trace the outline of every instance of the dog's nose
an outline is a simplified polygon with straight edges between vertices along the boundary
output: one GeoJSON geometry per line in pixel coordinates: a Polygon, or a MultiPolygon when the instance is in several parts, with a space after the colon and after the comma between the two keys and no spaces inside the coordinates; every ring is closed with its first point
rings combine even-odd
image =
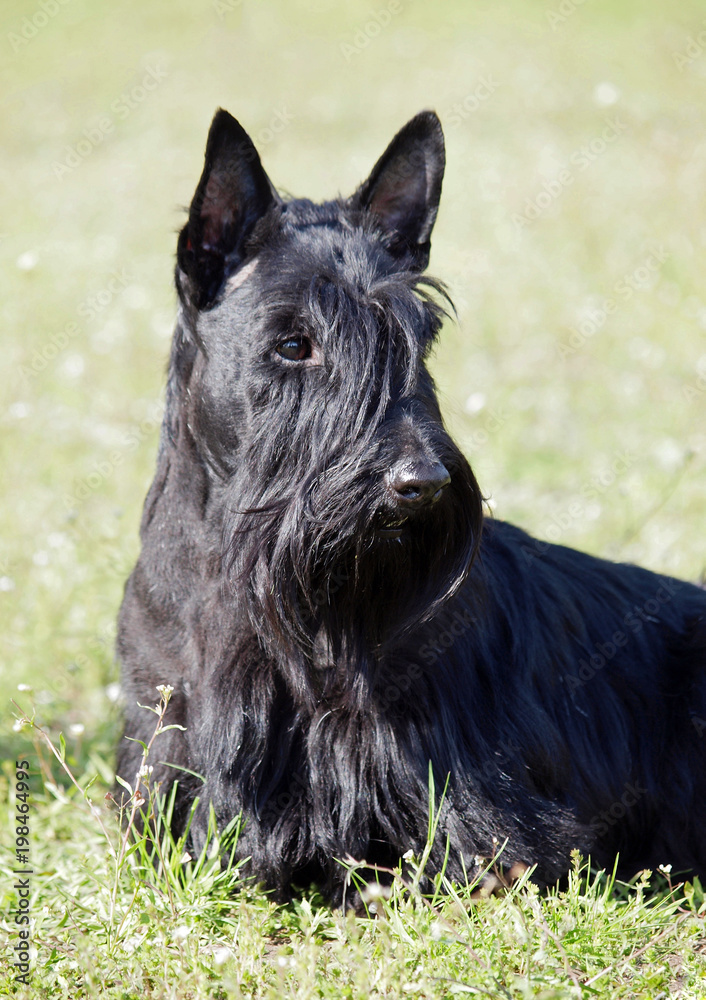
{"type": "Polygon", "coordinates": [[[440,498],[444,490],[451,482],[450,474],[444,465],[438,460],[417,460],[403,460],[395,464],[390,470],[387,476],[387,485],[397,504],[404,506],[420,507],[434,502],[440,498]]]}

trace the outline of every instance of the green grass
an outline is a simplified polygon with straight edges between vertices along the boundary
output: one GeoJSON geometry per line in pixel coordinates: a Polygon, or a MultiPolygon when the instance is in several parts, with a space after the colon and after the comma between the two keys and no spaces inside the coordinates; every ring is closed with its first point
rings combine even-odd
{"type": "MultiPolygon", "coordinates": [[[[526,874],[512,887],[486,899],[476,885],[454,886],[439,873],[430,882],[422,877],[439,818],[432,785],[428,846],[419,860],[406,855],[411,877],[393,869],[391,887],[364,883],[352,861],[342,863],[370,912],[361,918],[325,907],[313,888],[286,906],[277,906],[248,882],[235,861],[239,820],[209,842],[197,858],[188,854],[185,835],[176,842],[160,819],[149,837],[134,827],[137,812],[152,816],[156,792],[149,787],[149,754],[159,736],[166,700],[163,694],[156,708],[155,737],[144,747],[142,775],[131,787],[124,834],[91,799],[97,781],[90,768],[78,780],[73,773],[79,762],[62,743],[52,747],[46,734],[27,718],[45,787],[34,795],[31,819],[35,899],[32,944],[41,958],[32,972],[32,996],[78,998],[100,995],[122,1000],[145,997],[351,997],[444,997],[458,995],[502,997],[703,997],[706,900],[699,882],[673,888],[669,880],[645,871],[626,887],[604,872],[592,875],[576,856],[566,888],[541,894],[526,874]],[[49,772],[52,752],[66,780],[59,784],[49,772]]],[[[0,873],[8,886],[14,881],[11,864],[1,864],[0,873]]],[[[4,777],[14,783],[10,767],[4,777]]]]}
{"type": "MultiPolygon", "coordinates": [[[[361,918],[325,907],[312,889],[287,906],[277,906],[249,883],[233,862],[239,825],[211,840],[197,859],[188,855],[184,836],[177,843],[161,824],[150,838],[135,831],[133,805],[124,835],[91,800],[92,768],[76,780],[72,775],[79,762],[63,744],[53,749],[66,780],[59,784],[49,774],[47,744],[41,730],[34,729],[35,752],[45,778],[43,791],[34,793],[31,820],[34,900],[32,942],[39,957],[32,974],[32,991],[17,990],[18,995],[77,998],[100,996],[129,1000],[145,997],[334,997],[443,997],[459,995],[502,997],[704,997],[705,901],[700,883],[673,889],[668,881],[645,872],[627,887],[605,873],[591,874],[576,856],[566,888],[541,894],[526,876],[502,894],[480,899],[476,886],[451,885],[440,872],[422,892],[424,867],[438,817],[432,790],[428,848],[420,859],[408,858],[412,878],[393,870],[391,889],[369,887],[362,892],[372,914],[361,918]],[[224,869],[220,855],[231,859],[224,869]]],[[[144,812],[153,815],[148,775],[134,785],[144,812]]],[[[0,870],[5,886],[14,882],[10,864],[2,863],[0,870]]],[[[351,885],[365,886],[349,861],[351,885]]]]}
{"type": "MultiPolygon", "coordinates": [[[[43,780],[28,731],[13,731],[12,697],[60,744],[82,788],[95,777],[91,794],[112,839],[118,834],[101,798],[109,785],[120,716],[115,701],[114,622],[124,580],[136,556],[140,506],[153,469],[166,357],[175,308],[171,276],[176,231],[199,176],[208,121],[218,104],[231,110],[255,136],[270,175],[286,191],[322,198],[354,189],[398,127],[422,107],[436,107],[446,128],[448,165],[430,269],[449,282],[460,320],[447,326],[433,363],[445,414],[498,514],[541,536],[694,580],[706,568],[706,293],[706,58],[703,5],[693,0],[670,6],[650,0],[430,4],[317,0],[126,2],[6,0],[0,13],[2,60],[0,304],[4,375],[0,388],[0,468],[5,502],[0,517],[0,677],[7,695],[0,736],[5,803],[14,760],[27,755],[32,764],[33,943],[36,953],[31,996],[191,997],[221,996],[513,996],[706,997],[703,904],[657,887],[627,891],[576,873],[567,893],[539,896],[530,887],[478,905],[442,886],[435,906],[398,883],[381,919],[361,922],[322,910],[313,896],[279,909],[251,887],[226,902],[225,883],[206,863],[177,890],[123,858],[118,879],[104,835],[56,761],[43,780]],[[22,43],[22,27],[48,10],[35,35],[22,43]],[[125,919],[118,934],[109,901],[125,919]],[[145,78],[153,89],[129,98],[145,78]]],[[[10,872],[1,873],[4,919],[15,900],[10,872]]],[[[9,818],[2,839],[4,865],[12,836],[9,818]]]]}

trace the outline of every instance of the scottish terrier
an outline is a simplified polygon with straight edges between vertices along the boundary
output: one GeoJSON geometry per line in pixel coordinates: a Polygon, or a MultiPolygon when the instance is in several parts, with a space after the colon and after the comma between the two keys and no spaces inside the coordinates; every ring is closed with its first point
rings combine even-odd
{"type": "MultiPolygon", "coordinates": [[[[535,880],[548,885],[567,872],[572,849],[626,873],[668,862],[683,872],[706,872],[706,592],[698,586],[534,540],[517,528],[488,516],[472,469],[445,429],[426,362],[450,305],[443,284],[425,275],[445,164],[443,133],[436,114],[423,111],[402,128],[355,194],[323,203],[281,197],[273,186],[246,131],[221,109],[209,129],[204,170],[178,241],[176,275],[180,311],[172,346],[156,475],[146,499],[141,528],[142,552],[126,586],[117,635],[127,709],[125,735],[147,741],[153,722],[137,705],[153,703],[157,683],[175,687],[166,722],[176,724],[155,743],[152,777],[166,794],[177,780],[175,829],[190,821],[194,847],[205,843],[211,806],[220,825],[242,816],[239,850],[253,876],[284,898],[292,885],[317,882],[332,902],[341,899],[347,857],[389,867],[408,851],[421,853],[428,834],[430,770],[438,791],[446,785],[430,867],[463,882],[501,847],[504,865],[535,865],[535,880]]],[[[131,780],[139,765],[140,744],[123,739],[117,772],[131,780]]]]}

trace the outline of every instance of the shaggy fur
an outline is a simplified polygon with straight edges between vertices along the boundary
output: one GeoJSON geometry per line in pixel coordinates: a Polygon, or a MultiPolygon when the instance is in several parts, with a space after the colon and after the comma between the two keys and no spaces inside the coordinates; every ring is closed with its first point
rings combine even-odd
{"type": "MultiPolygon", "coordinates": [[[[340,900],[345,855],[385,865],[423,847],[427,835],[429,762],[439,789],[450,778],[431,866],[441,866],[448,837],[448,875],[461,880],[506,840],[503,862],[536,865],[536,879],[549,884],[566,872],[573,847],[608,866],[619,851],[623,873],[668,862],[678,871],[706,873],[706,595],[697,586],[531,539],[518,529],[484,516],[480,491],[467,462],[444,428],[426,358],[440,328],[446,298],[441,284],[424,276],[444,169],[443,135],[436,115],[422,112],[401,131],[355,195],[319,205],[278,196],[247,134],[228,113],[218,111],[209,134],[205,168],[179,241],[176,276],[181,306],[170,359],[166,410],[155,478],[146,500],[141,530],[142,553],[126,587],[118,634],[129,738],[148,739],[154,719],[136,705],[154,703],[157,683],[175,686],[167,721],[184,726],[159,737],[153,777],[165,791],[178,779],[176,826],[183,824],[194,796],[200,797],[191,835],[197,848],[206,836],[209,802],[222,825],[240,813],[246,823],[237,848],[254,876],[285,897],[291,884],[317,880],[332,901],[340,900]]],[[[131,781],[138,766],[139,743],[121,742],[118,772],[131,781]]]]}

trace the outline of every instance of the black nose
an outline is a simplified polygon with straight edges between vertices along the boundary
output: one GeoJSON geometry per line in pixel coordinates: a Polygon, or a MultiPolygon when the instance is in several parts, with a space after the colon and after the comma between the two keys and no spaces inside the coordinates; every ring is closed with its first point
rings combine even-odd
{"type": "Polygon", "coordinates": [[[451,478],[445,466],[437,460],[401,460],[391,468],[387,476],[387,486],[395,501],[400,507],[419,507],[433,503],[441,497],[443,490],[451,483],[451,478]]]}

